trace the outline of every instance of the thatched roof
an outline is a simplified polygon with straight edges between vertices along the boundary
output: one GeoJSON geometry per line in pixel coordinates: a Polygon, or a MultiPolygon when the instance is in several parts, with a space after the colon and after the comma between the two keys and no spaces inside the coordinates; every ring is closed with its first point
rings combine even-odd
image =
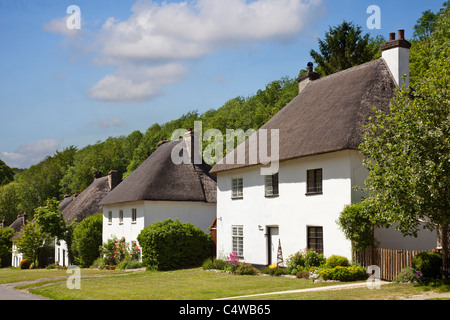
{"type": "Polygon", "coordinates": [[[79,222],[91,215],[102,212],[102,207],[101,202],[110,191],[110,188],[107,176],[95,179],[86,189],[77,196],[71,197],[71,201],[67,198],[62,202],[65,206],[61,211],[63,214],[64,219],[68,224],[76,219],[79,222]],[[63,202],[71,202],[68,204],[63,202]]]}
{"type": "MultiPolygon", "coordinates": [[[[13,241],[17,240],[19,236],[19,234],[22,228],[25,224],[24,225],[24,218],[23,216],[19,214],[17,217],[17,218],[9,227],[13,229],[15,233],[11,239],[13,241]]],[[[27,222],[27,221],[25,222],[26,224],[27,222]]]]}
{"type": "Polygon", "coordinates": [[[216,183],[215,179],[209,175],[210,166],[205,163],[199,164],[176,164],[172,161],[171,154],[173,148],[181,143],[186,143],[183,139],[161,144],[144,162],[113,190],[108,194],[102,202],[103,205],[110,204],[144,200],[185,201],[198,201],[212,203],[216,203],[216,183]]]}
{"type": "MultiPolygon", "coordinates": [[[[363,130],[363,125],[367,123],[369,116],[373,115],[372,108],[388,110],[390,100],[393,96],[396,85],[384,59],[380,58],[376,60],[312,81],[288,104],[275,115],[255,133],[256,137],[260,136],[261,129],[267,129],[269,138],[271,129],[279,129],[279,160],[281,161],[347,149],[356,149],[361,141],[363,130]]],[[[210,172],[213,176],[218,172],[240,168],[252,165],[249,160],[249,138],[226,156],[223,164],[216,164],[210,172]],[[242,150],[244,147],[246,158],[244,164],[238,164],[236,156],[238,150],[242,150]]],[[[268,137],[268,154],[270,155],[271,145],[268,137]]],[[[259,153],[259,148],[255,151],[259,153]]]]}

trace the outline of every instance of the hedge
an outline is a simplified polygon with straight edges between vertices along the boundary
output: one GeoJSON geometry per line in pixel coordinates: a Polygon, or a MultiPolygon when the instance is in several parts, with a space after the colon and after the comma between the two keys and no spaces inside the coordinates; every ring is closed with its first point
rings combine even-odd
{"type": "Polygon", "coordinates": [[[170,270],[191,267],[201,266],[205,259],[211,256],[213,243],[212,236],[204,232],[190,223],[182,223],[178,220],[167,219],[167,220],[152,224],[143,229],[137,238],[142,249],[143,256],[142,260],[148,269],[163,270],[170,270]]]}

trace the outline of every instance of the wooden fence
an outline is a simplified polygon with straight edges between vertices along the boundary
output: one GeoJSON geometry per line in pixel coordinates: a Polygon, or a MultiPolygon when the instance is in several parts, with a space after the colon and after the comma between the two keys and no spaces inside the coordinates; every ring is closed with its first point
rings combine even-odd
{"type": "Polygon", "coordinates": [[[364,267],[367,267],[371,265],[375,265],[379,267],[380,275],[380,279],[388,281],[393,281],[401,270],[406,267],[411,267],[411,261],[413,257],[423,251],[417,250],[402,250],[378,248],[372,249],[373,248],[368,248],[364,251],[355,253],[354,257],[354,261],[360,264],[364,267]],[[371,251],[373,250],[373,257],[371,257],[371,251]]]}

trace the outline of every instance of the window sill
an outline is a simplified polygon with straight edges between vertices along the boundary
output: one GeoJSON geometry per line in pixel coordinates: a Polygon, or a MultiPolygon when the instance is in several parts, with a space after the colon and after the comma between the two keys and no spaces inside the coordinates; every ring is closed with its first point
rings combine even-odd
{"type": "Polygon", "coordinates": [[[132,221],[131,224],[136,224],[136,221],[132,221]]]}
{"type": "Polygon", "coordinates": [[[271,195],[265,195],[266,198],[275,198],[279,197],[279,194],[275,194],[271,195]]]}
{"type": "Polygon", "coordinates": [[[241,197],[231,197],[232,200],[236,200],[243,199],[243,196],[239,196],[241,197]]]}
{"type": "Polygon", "coordinates": [[[123,225],[123,222],[119,222],[119,225],[123,225]]]}
{"type": "Polygon", "coordinates": [[[305,193],[306,196],[315,195],[321,195],[324,193],[321,191],[317,192],[309,192],[305,193]]]}

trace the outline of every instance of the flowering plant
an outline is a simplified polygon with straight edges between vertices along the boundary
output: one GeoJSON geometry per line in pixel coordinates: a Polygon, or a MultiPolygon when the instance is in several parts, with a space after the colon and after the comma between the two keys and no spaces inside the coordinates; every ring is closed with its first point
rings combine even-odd
{"type": "Polygon", "coordinates": [[[424,278],[422,272],[419,271],[411,267],[407,267],[402,269],[395,280],[398,283],[419,283],[423,282],[424,278]]]}

